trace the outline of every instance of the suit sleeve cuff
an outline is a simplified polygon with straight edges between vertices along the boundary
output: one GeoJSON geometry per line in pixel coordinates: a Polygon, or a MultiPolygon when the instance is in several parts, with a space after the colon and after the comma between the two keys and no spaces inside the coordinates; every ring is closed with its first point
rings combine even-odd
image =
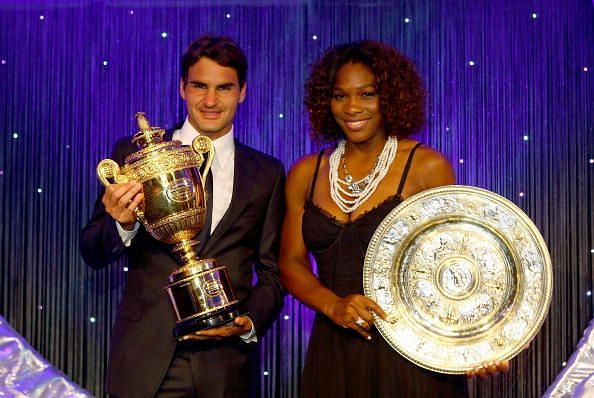
{"type": "Polygon", "coordinates": [[[258,341],[254,323],[250,318],[251,323],[252,327],[250,331],[244,334],[239,336],[245,343],[255,343],[258,341]]]}
{"type": "Polygon", "coordinates": [[[129,247],[131,244],[132,239],[135,237],[139,229],[140,224],[137,221],[135,224],[133,230],[125,230],[116,220],[115,224],[120,237],[121,237],[123,243],[125,247],[129,247]]]}

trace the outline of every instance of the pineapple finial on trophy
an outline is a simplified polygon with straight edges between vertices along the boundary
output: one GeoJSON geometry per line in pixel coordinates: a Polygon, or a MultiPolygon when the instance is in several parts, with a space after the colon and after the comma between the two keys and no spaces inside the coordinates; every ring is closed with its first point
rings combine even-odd
{"type": "Polygon", "coordinates": [[[164,130],[158,127],[151,127],[149,122],[144,112],[137,112],[135,116],[137,121],[137,124],[140,130],[133,136],[132,142],[137,144],[140,149],[144,148],[149,146],[155,144],[162,142],[163,138],[164,130]]]}
{"type": "Polygon", "coordinates": [[[150,130],[151,127],[149,122],[144,112],[137,112],[135,116],[137,120],[138,127],[139,127],[141,131],[150,130]]]}

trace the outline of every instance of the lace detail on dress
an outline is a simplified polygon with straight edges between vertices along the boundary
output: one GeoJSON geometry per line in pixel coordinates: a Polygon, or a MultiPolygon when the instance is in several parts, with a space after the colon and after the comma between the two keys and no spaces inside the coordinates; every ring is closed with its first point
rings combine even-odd
{"type": "Polygon", "coordinates": [[[307,198],[305,202],[305,205],[315,209],[321,214],[328,219],[337,224],[341,226],[347,226],[356,223],[367,216],[373,213],[384,206],[388,203],[392,203],[396,199],[398,199],[398,203],[402,203],[402,197],[398,194],[394,194],[382,201],[372,208],[362,213],[355,218],[345,221],[338,220],[337,218],[326,210],[314,203],[311,199],[307,198]]]}

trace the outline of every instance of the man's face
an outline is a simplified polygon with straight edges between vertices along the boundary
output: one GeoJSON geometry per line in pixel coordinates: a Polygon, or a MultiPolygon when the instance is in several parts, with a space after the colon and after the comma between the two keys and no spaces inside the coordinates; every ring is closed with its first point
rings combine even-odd
{"type": "Polygon", "coordinates": [[[244,102],[246,85],[240,88],[236,70],[230,67],[225,67],[208,58],[203,57],[190,67],[188,73],[187,84],[181,79],[180,86],[180,95],[186,102],[189,122],[196,130],[212,139],[220,137],[230,131],[238,103],[244,102]]]}

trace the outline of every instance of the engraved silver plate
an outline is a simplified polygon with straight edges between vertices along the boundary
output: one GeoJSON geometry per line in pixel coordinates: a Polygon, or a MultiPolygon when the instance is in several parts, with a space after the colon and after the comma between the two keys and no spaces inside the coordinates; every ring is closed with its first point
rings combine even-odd
{"type": "Polygon", "coordinates": [[[490,191],[470,186],[446,186],[421,192],[400,204],[382,221],[372,238],[366,254],[363,276],[365,294],[377,302],[389,315],[390,323],[375,317],[375,324],[387,342],[402,355],[419,366],[442,373],[461,374],[490,361],[510,359],[522,350],[538,332],[548,312],[553,286],[551,261],[544,240],[528,216],[508,200],[490,191]]]}

